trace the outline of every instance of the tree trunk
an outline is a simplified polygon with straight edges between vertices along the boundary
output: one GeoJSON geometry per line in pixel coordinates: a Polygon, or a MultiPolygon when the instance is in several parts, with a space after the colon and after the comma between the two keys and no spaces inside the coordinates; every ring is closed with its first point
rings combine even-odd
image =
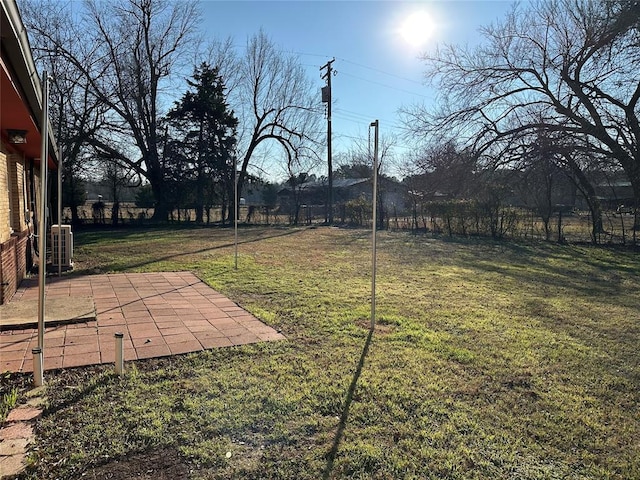
{"type": "Polygon", "coordinates": [[[633,204],[634,212],[634,221],[633,230],[634,232],[640,229],[638,210],[640,206],[640,159],[633,164],[636,168],[632,170],[627,168],[627,173],[631,184],[634,196],[634,206],[633,204]]]}
{"type": "Polygon", "coordinates": [[[168,220],[169,212],[171,210],[167,196],[167,192],[164,180],[163,174],[160,168],[150,170],[148,177],[155,200],[154,208],[154,212],[151,218],[152,221],[157,222],[163,222],[168,220]]]}
{"type": "MultiPolygon", "coordinates": [[[[161,194],[156,194],[156,201],[154,205],[154,212],[151,218],[152,221],[163,222],[167,220],[169,214],[170,208],[167,200],[163,198],[161,194]]],[[[156,188],[152,187],[152,191],[156,192],[156,188]]]]}
{"type": "Polygon", "coordinates": [[[76,226],[80,224],[80,221],[78,213],[78,207],[75,203],[70,206],[71,214],[71,222],[73,226],[76,226]]]}
{"type": "Polygon", "coordinates": [[[551,237],[551,228],[550,223],[552,212],[549,210],[541,215],[541,220],[542,218],[544,228],[545,236],[545,241],[549,241],[551,237]]]}
{"type": "Polygon", "coordinates": [[[112,219],[112,224],[113,226],[117,226],[119,221],[119,201],[116,199],[113,204],[111,213],[112,219]]]}
{"type": "Polygon", "coordinates": [[[195,219],[196,223],[201,224],[203,223],[204,199],[204,189],[203,185],[204,181],[201,169],[198,173],[198,176],[196,186],[196,200],[195,211],[196,217],[195,219]]]}
{"type": "Polygon", "coordinates": [[[204,148],[205,148],[203,139],[204,137],[204,122],[200,120],[198,139],[198,162],[197,167],[196,190],[196,201],[195,210],[196,216],[195,220],[198,225],[203,223],[204,186],[204,174],[203,170],[204,154],[204,148]]]}
{"type": "Polygon", "coordinates": [[[562,233],[562,212],[563,211],[559,210],[557,230],[558,230],[558,243],[561,244],[565,243],[564,241],[564,237],[562,233]]]}
{"type": "Polygon", "coordinates": [[[596,195],[595,189],[582,170],[573,159],[570,154],[562,154],[574,176],[570,177],[584,196],[590,209],[592,225],[591,240],[593,244],[598,244],[598,235],[604,231],[602,219],[602,211],[600,202],[596,195]]]}

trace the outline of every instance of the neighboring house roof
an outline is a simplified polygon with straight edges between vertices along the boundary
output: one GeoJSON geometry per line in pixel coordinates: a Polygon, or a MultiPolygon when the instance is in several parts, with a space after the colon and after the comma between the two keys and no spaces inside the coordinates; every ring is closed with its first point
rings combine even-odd
{"type": "MultiPolygon", "coordinates": [[[[40,158],[41,152],[42,101],[43,95],[38,73],[33,59],[25,28],[18,9],[15,0],[0,0],[0,29],[1,51],[0,74],[0,132],[6,145],[8,135],[7,130],[27,130],[27,144],[11,144],[12,148],[30,158],[40,158]]],[[[49,166],[55,168],[58,162],[57,148],[52,130],[49,126],[49,166]]]]}
{"type": "MultiPolygon", "coordinates": [[[[339,178],[333,180],[333,188],[348,188],[353,186],[371,181],[369,178],[339,178]]],[[[307,191],[328,188],[328,183],[327,179],[322,181],[313,181],[305,182],[296,186],[297,190],[303,190],[307,191]]],[[[285,194],[291,190],[291,186],[286,184],[278,193],[281,194],[285,194]]]]}
{"type": "Polygon", "coordinates": [[[346,188],[371,181],[371,178],[339,178],[333,180],[333,188],[346,188]]]}
{"type": "Polygon", "coordinates": [[[631,188],[632,186],[631,182],[627,180],[615,180],[617,181],[606,182],[602,182],[597,184],[596,187],[601,188],[623,187],[631,188]]]}

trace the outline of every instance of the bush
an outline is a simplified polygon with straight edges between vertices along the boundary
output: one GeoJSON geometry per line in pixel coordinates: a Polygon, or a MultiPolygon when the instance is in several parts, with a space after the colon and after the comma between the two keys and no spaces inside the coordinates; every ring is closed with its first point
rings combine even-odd
{"type": "Polygon", "coordinates": [[[365,222],[369,221],[369,213],[372,209],[371,202],[362,195],[356,199],[350,200],[345,203],[345,215],[348,219],[349,223],[355,226],[361,226],[365,224],[365,222]]]}

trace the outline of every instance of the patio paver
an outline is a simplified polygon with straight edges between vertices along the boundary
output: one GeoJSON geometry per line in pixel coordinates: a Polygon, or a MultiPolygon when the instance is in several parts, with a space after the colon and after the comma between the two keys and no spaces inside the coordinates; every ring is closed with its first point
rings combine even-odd
{"type": "MultiPolygon", "coordinates": [[[[79,323],[47,324],[45,331],[44,358],[44,370],[114,362],[115,356],[115,331],[124,333],[124,360],[145,359],[192,352],[214,348],[285,339],[283,335],[262,322],[230,300],[208,286],[191,272],[163,272],[159,273],[132,273],[53,278],[47,280],[45,295],[47,299],[90,295],[96,305],[95,318],[79,323]]],[[[7,330],[0,332],[0,372],[32,372],[32,350],[37,344],[37,328],[7,330]]],[[[37,279],[30,279],[23,282],[11,301],[32,300],[38,296],[37,279]]]]}

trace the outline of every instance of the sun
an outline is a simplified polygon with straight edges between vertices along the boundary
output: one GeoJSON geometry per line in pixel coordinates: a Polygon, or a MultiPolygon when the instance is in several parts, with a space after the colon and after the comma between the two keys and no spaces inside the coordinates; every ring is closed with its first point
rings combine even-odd
{"type": "Polygon", "coordinates": [[[433,20],[427,12],[423,11],[417,11],[412,13],[405,19],[400,28],[400,32],[405,41],[414,47],[420,47],[426,44],[427,40],[430,38],[434,28],[433,20]]]}

